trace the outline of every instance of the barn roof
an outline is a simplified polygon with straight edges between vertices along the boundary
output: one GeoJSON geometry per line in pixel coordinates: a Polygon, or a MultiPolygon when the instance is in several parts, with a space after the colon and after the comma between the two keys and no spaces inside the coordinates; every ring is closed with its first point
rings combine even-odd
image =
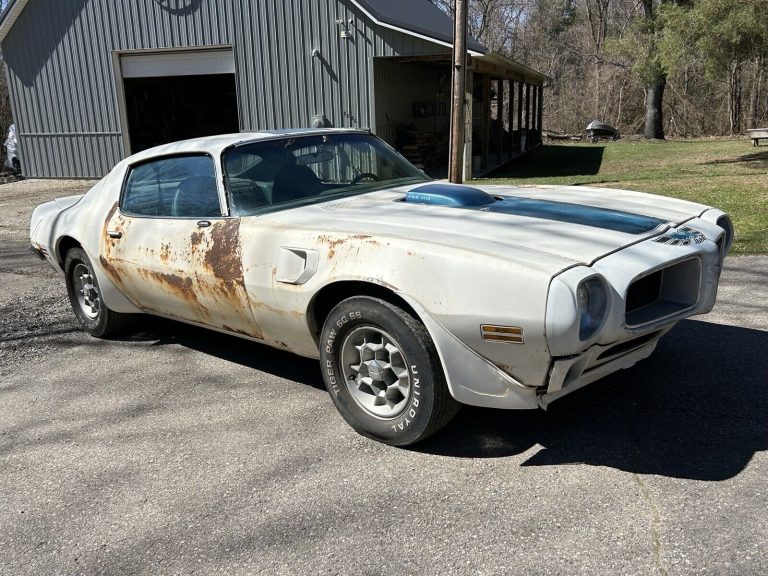
{"type": "MultiPolygon", "coordinates": [[[[396,30],[406,34],[434,41],[445,46],[453,46],[453,20],[428,0],[350,0],[356,5],[374,22],[388,28],[396,30]]],[[[0,16],[0,41],[4,40],[29,0],[12,0],[0,16]]],[[[468,38],[468,51],[484,54],[488,51],[484,46],[474,39],[468,38]]]]}
{"type": "MultiPolygon", "coordinates": [[[[454,21],[429,0],[351,0],[354,4],[358,5],[371,19],[382,25],[393,28],[410,35],[422,36],[443,44],[453,46],[454,21]]],[[[484,54],[489,50],[476,40],[470,37],[467,44],[468,50],[484,54]]]]}

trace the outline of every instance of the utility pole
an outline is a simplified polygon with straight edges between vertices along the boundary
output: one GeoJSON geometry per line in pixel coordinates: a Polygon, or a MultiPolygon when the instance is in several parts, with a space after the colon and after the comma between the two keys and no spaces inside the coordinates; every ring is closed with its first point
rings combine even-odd
{"type": "Polygon", "coordinates": [[[467,55],[466,44],[467,38],[468,0],[455,0],[455,22],[453,56],[452,98],[450,143],[449,178],[450,182],[459,184],[463,182],[465,143],[465,111],[467,55]]]}

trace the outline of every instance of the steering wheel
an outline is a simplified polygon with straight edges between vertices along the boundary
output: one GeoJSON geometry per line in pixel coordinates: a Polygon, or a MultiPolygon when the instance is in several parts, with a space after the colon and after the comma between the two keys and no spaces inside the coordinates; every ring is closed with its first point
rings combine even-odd
{"type": "Polygon", "coordinates": [[[364,172],[353,178],[349,185],[354,185],[359,183],[365,179],[369,179],[375,181],[380,181],[379,177],[375,174],[368,172],[364,172]]]}

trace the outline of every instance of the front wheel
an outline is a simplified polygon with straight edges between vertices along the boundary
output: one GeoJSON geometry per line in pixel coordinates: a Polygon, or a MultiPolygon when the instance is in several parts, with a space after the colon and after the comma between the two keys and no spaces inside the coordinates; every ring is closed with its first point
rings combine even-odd
{"type": "Polygon", "coordinates": [[[359,433],[388,444],[402,446],[423,440],[443,427],[457,412],[459,405],[450,395],[435,348],[424,326],[400,308],[380,299],[360,296],[344,300],[333,309],[324,324],[321,337],[320,352],[325,384],[337,408],[346,421],[359,433]]]}
{"type": "Polygon", "coordinates": [[[79,322],[88,333],[95,337],[101,338],[113,335],[124,329],[128,323],[129,315],[117,313],[109,309],[104,303],[97,279],[94,273],[92,265],[84,250],[80,248],[72,248],[66,254],[64,267],[68,294],[71,306],[79,322]]]}

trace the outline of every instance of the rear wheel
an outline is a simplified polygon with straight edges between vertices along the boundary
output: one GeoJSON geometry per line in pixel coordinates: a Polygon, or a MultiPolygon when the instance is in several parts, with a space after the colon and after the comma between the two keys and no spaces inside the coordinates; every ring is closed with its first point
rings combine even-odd
{"type": "Polygon", "coordinates": [[[104,303],[96,276],[89,258],[80,247],[69,249],[66,255],[64,265],[67,289],[71,305],[76,317],[85,330],[93,336],[101,338],[115,334],[124,329],[128,323],[129,315],[117,313],[109,309],[104,303]]]}
{"type": "Polygon", "coordinates": [[[450,395],[436,351],[424,326],[398,307],[379,299],[361,296],[344,300],[331,311],[323,327],[320,353],[325,384],[337,408],[346,421],[361,434],[392,445],[407,445],[423,440],[443,427],[457,412],[459,405],[450,395]]]}

